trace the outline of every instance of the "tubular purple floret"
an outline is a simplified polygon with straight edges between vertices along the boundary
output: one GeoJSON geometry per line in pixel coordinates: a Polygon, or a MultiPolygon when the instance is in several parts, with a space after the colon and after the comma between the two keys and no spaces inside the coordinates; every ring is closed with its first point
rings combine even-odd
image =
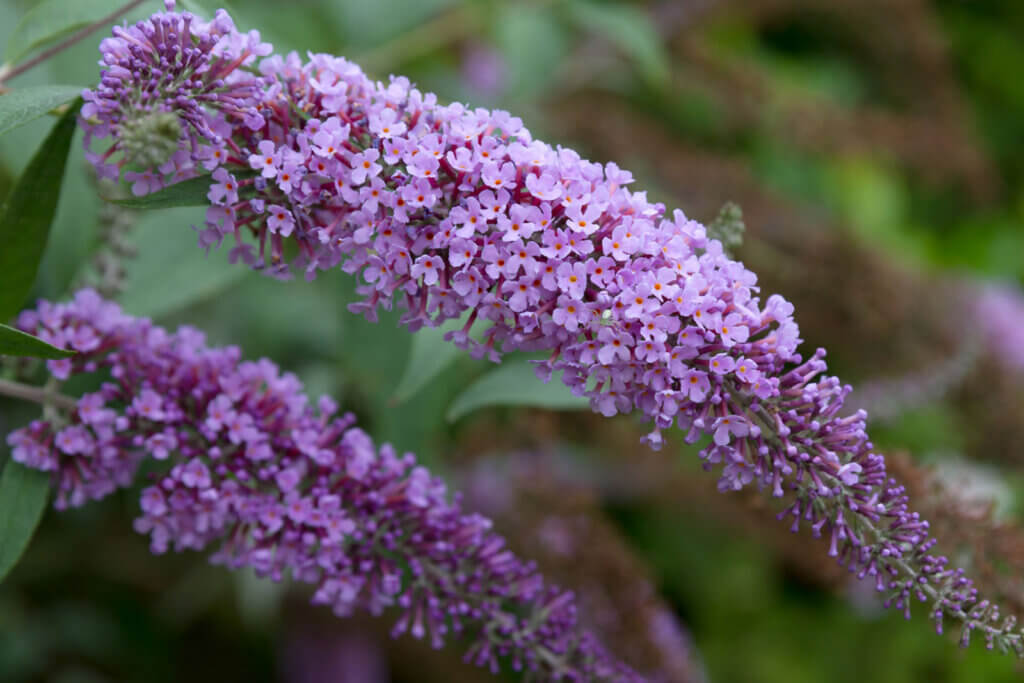
{"type": "Polygon", "coordinates": [[[19,317],[20,328],[79,352],[72,359],[48,361],[47,368],[58,381],[85,374],[106,378],[98,390],[80,397],[74,410],[53,420],[38,420],[8,435],[14,461],[54,474],[57,508],[80,505],[132,484],[141,462],[148,456],[165,466],[141,492],[141,512],[134,529],[149,536],[152,552],[215,549],[210,561],[234,569],[250,566],[258,575],[280,580],[286,575],[315,587],[313,603],[329,605],[340,616],[365,608],[376,614],[389,607],[400,610],[395,635],[407,632],[441,647],[448,634],[465,632],[477,638],[467,657],[493,669],[507,656],[523,668],[552,680],[642,680],[579,627],[573,594],[543,581],[535,566],[508,552],[486,517],[461,511],[457,497],[450,501],[442,481],[388,445],[379,447],[326,397],[311,407],[299,381],[267,360],[244,362],[237,347],[208,348],[200,332],[185,327],[172,334],[143,319],[132,318],[88,289],[66,304],[42,303],[19,317]]]}
{"type": "MultiPolygon", "coordinates": [[[[360,302],[350,307],[373,321],[378,307],[389,309],[396,298],[406,310],[401,322],[412,330],[467,315],[467,325],[447,338],[477,356],[498,360],[506,350],[548,350],[553,354],[537,366],[541,378],[561,371],[563,381],[605,416],[638,410],[655,425],[645,442],[660,447],[662,430],[678,425],[691,443],[708,434],[712,441],[699,452],[707,467],[721,467],[719,489],[735,490],[754,484],[791,499],[782,516],[792,513],[795,530],[803,517],[832,539],[832,552],[854,572],[876,576],[881,592],[907,611],[913,584],[916,597],[943,604],[944,613],[991,637],[1000,648],[1024,652],[1022,632],[1004,630],[987,609],[971,616],[978,599],[969,581],[929,554],[934,541],[910,513],[904,489],[888,481],[884,460],[868,439],[863,412],[841,415],[849,388],[828,375],[823,348],[803,360],[792,305],[776,294],[761,300],[755,274],[726,255],[704,226],[626,189],[633,177],[616,165],[587,162],[573,151],[534,140],[520,120],[504,112],[441,104],[400,77],[374,83],[347,59],[314,53],[305,63],[295,53],[250,60],[230,72],[240,87],[258,89],[248,115],[213,98],[187,111],[204,119],[165,167],[132,177],[137,194],[151,192],[169,179],[213,170],[206,225],[199,238],[204,248],[233,239],[230,258],[279,277],[339,268],[361,277],[360,302]],[[292,243],[298,256],[286,263],[285,244],[292,243]],[[207,127],[223,137],[202,138],[207,127]]],[[[118,134],[117,112],[134,105],[112,90],[86,129],[118,134]]],[[[194,29],[198,46],[204,31],[218,32],[217,47],[253,44],[221,14],[210,27],[194,29]]]]}

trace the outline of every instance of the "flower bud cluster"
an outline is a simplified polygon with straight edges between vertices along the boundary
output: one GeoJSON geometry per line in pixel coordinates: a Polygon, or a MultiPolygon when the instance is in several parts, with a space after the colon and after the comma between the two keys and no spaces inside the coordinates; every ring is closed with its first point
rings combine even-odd
{"type": "Polygon", "coordinates": [[[616,165],[588,162],[571,150],[535,141],[519,119],[505,112],[442,104],[401,77],[374,83],[353,62],[325,54],[274,56],[255,34],[241,35],[222,11],[208,26],[170,11],[135,26],[131,43],[102,44],[104,76],[84,110],[90,141],[110,135],[113,143],[99,159],[112,175],[126,168],[113,161],[123,120],[135,104],[109,83],[113,73],[151,86],[150,100],[182,105],[180,116],[187,130],[172,165],[144,171],[152,179],[133,188],[143,194],[179,178],[213,171],[202,246],[234,241],[230,257],[282,277],[338,267],[359,275],[361,301],[350,308],[371,318],[398,299],[410,330],[462,316],[466,323],[448,338],[476,355],[498,360],[501,351],[550,351],[537,373],[546,379],[559,370],[565,383],[605,416],[638,410],[655,424],[646,442],[658,448],[662,430],[678,425],[692,442],[711,436],[700,455],[708,467],[719,466],[722,491],[754,484],[788,500],[787,513],[831,538],[831,552],[862,577],[870,575],[894,605],[909,611],[910,597],[928,600],[939,627],[945,614],[963,622],[965,637],[980,628],[990,643],[1024,652],[1021,637],[944,557],[932,556],[928,525],[909,509],[904,491],[887,477],[884,458],[872,450],[862,411],[848,416],[841,410],[849,388],[825,374],[824,350],[805,360],[797,352],[799,333],[790,303],[775,294],[762,301],[754,274],[728,256],[703,225],[627,189],[633,176],[616,165]],[[231,84],[232,100],[210,99],[209,72],[231,84]]]}
{"type": "Polygon", "coordinates": [[[534,566],[510,552],[487,518],[462,511],[458,498],[449,502],[444,482],[388,445],[377,447],[350,415],[336,416],[336,405],[326,397],[311,407],[299,381],[267,360],[243,362],[237,347],[208,348],[200,332],[186,327],[172,333],[128,315],[87,289],[66,304],[43,303],[19,316],[20,328],[78,352],[73,358],[47,362],[51,374],[60,381],[85,374],[105,378],[98,390],[82,396],[62,424],[40,420],[8,435],[14,461],[54,474],[58,508],[77,506],[131,484],[144,458],[153,458],[159,471],[141,493],[141,514],[135,521],[136,530],[149,536],[154,553],[216,547],[212,560],[231,568],[252,567],[258,575],[280,580],[286,574],[315,587],[314,603],[329,605],[340,616],[361,608],[376,614],[393,607],[401,613],[393,632],[428,638],[436,648],[452,635],[474,638],[466,659],[495,670],[505,657],[517,668],[558,680],[641,680],[629,669],[613,660],[594,638],[580,628],[574,594],[545,582],[534,566]]]}

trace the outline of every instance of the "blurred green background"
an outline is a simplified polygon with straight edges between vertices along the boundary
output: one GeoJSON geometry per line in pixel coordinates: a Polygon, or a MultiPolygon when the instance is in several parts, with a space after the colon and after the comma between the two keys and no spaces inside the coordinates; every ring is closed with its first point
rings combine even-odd
{"type": "MultiPolygon", "coordinates": [[[[940,286],[988,277],[1024,285],[1024,4],[1014,0],[778,0],[669,2],[440,0],[234,0],[231,8],[240,29],[257,28],[278,49],[345,54],[377,78],[402,73],[441,98],[506,109],[520,116],[535,136],[629,168],[652,197],[707,222],[726,199],[745,209],[749,234],[740,254],[772,290],[794,299],[808,344],[825,344],[841,377],[855,383],[915,376],[958,354],[957,335],[973,324],[940,286]]],[[[371,435],[411,451],[454,481],[478,455],[541,447],[565,456],[599,482],[608,462],[628,473],[642,431],[627,418],[619,418],[627,438],[609,440],[556,389],[492,398],[503,405],[475,406],[463,393],[493,367],[452,354],[429,331],[410,338],[391,317],[374,326],[346,312],[353,282],[341,274],[282,284],[227,265],[224,252],[202,255],[188,226],[202,221],[202,212],[183,209],[139,215],[123,305],[167,325],[196,324],[217,344],[240,344],[247,357],[268,356],[303,379],[312,394],[329,393],[356,412],[371,435]],[[562,410],[552,415],[535,406],[541,400],[562,410]],[[448,419],[455,400],[462,400],[459,419],[448,419]]],[[[939,683],[1016,680],[1023,670],[1012,658],[987,654],[980,642],[963,652],[918,614],[909,623],[809,561],[822,550],[806,538],[783,542],[767,507],[739,517],[724,511],[751,503],[719,496],[690,449],[673,443],[658,456],[666,473],[692,483],[685,491],[639,485],[625,492],[595,483],[599,513],[614,523],[691,636],[706,680],[722,682],[923,681],[939,683]]],[[[319,660],[294,644],[331,629],[301,605],[306,594],[209,567],[202,556],[152,557],[130,525],[138,505],[129,491],[78,511],[48,514],[22,563],[0,588],[0,681],[315,681],[300,663],[319,660]]],[[[878,444],[926,463],[983,462],[1008,524],[1021,517],[1021,448],[1014,430],[1024,429],[1021,376],[981,362],[951,388],[929,391],[872,431],[878,444]],[[998,406],[971,392],[972,383],[990,396],[999,384],[998,406]]],[[[361,621],[320,648],[349,653],[347,681],[470,680],[455,651],[431,656],[424,644],[389,641],[385,625],[361,621]]],[[[36,294],[62,297],[96,246],[100,200],[76,145],[36,294]]],[[[98,74],[96,47],[105,30],[10,83],[11,87],[42,83],[93,84],[98,74]]],[[[6,193],[51,123],[42,120],[0,139],[0,196],[6,193]]],[[[15,41],[35,3],[25,0],[0,0],[0,45],[15,41]]],[[[0,402],[0,433],[32,416],[26,407],[0,402]]],[[[1010,590],[1024,591],[1013,564],[1004,569],[1010,590]]],[[[131,15],[139,18],[163,6],[154,0],[131,15]]]]}

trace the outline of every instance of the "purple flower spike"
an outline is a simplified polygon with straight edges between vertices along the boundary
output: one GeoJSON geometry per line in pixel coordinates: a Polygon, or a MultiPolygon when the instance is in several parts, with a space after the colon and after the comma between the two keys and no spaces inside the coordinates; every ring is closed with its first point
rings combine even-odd
{"type": "MultiPolygon", "coordinates": [[[[1024,635],[943,558],[929,554],[935,543],[869,441],[863,412],[844,416],[843,403],[850,389],[826,374],[823,349],[803,359],[792,305],[776,294],[762,300],[755,275],[730,257],[701,224],[627,189],[633,175],[614,164],[589,163],[571,150],[534,140],[520,120],[505,112],[442,104],[401,77],[374,83],[348,60],[330,55],[252,57],[267,48],[235,30],[224,13],[172,53],[189,57],[168,108],[181,98],[182,145],[160,173],[193,174],[226,148],[223,166],[240,180],[239,201],[231,203],[220,176],[209,188],[215,199],[199,242],[208,247],[230,236],[237,244],[231,255],[280,278],[338,267],[361,277],[361,301],[351,308],[374,320],[378,307],[405,306],[403,321],[411,330],[465,315],[467,323],[448,338],[477,356],[498,360],[505,350],[549,351],[537,374],[547,380],[556,369],[574,392],[590,397],[592,409],[608,416],[637,410],[654,423],[646,443],[660,447],[663,430],[677,425],[691,442],[712,436],[700,454],[707,467],[721,466],[720,489],[732,491],[753,484],[785,500],[785,513],[831,539],[831,553],[862,578],[870,576],[889,603],[909,614],[912,597],[927,603],[939,630],[947,617],[963,625],[963,643],[977,629],[990,645],[1024,654],[1024,635]],[[205,97],[209,71],[228,74],[238,97],[205,97]],[[286,264],[286,239],[298,257],[286,264]]],[[[89,136],[113,135],[115,142],[98,160],[116,152],[137,99],[120,84],[132,74],[151,78],[148,65],[165,57],[167,46],[147,38],[130,44],[103,43],[104,76],[85,118],[89,136]]],[[[158,15],[134,29],[142,36],[189,24],[187,15],[158,15]]],[[[137,180],[142,192],[152,181],[137,180]]]]}
{"type": "Polygon", "coordinates": [[[549,680],[642,680],[629,668],[615,661],[590,634],[580,629],[573,593],[546,583],[533,565],[513,555],[485,517],[461,511],[458,495],[450,502],[443,482],[387,444],[378,448],[349,415],[335,417],[333,401],[323,399],[311,408],[298,380],[266,360],[242,362],[238,348],[208,348],[198,331],[186,327],[173,334],[123,312],[88,289],[66,304],[41,303],[18,319],[22,329],[64,340],[88,331],[96,343],[70,360],[69,375],[101,373],[109,378],[97,392],[83,396],[63,427],[40,420],[7,436],[15,461],[55,474],[58,508],[80,505],[131,484],[141,461],[148,455],[167,465],[142,492],[136,530],[149,536],[153,553],[217,547],[211,560],[232,568],[252,567],[259,575],[281,580],[285,574],[315,586],[314,603],[329,605],[340,616],[361,608],[377,614],[389,607],[401,612],[394,634],[409,633],[439,648],[449,635],[474,637],[467,659],[497,671],[501,660],[549,680]]]}

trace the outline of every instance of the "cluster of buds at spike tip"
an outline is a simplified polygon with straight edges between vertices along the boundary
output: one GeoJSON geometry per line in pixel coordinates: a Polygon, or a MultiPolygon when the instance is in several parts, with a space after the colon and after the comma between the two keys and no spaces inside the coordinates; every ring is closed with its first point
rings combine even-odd
{"type": "Polygon", "coordinates": [[[178,150],[181,133],[181,124],[176,114],[171,111],[156,111],[143,114],[137,117],[125,118],[120,127],[120,148],[126,161],[130,166],[145,168],[157,167],[167,163],[178,150]]]}
{"type": "Polygon", "coordinates": [[[678,425],[692,442],[712,436],[700,454],[708,467],[721,466],[720,489],[734,490],[753,484],[788,499],[786,511],[832,541],[831,552],[861,577],[871,576],[893,604],[907,611],[912,597],[927,601],[940,629],[944,615],[963,622],[965,637],[979,629],[991,645],[1024,653],[1024,640],[946,559],[928,554],[935,543],[867,438],[864,412],[846,416],[842,409],[849,387],[826,375],[823,350],[804,360],[797,352],[799,333],[790,303],[778,295],[761,298],[755,275],[725,252],[703,225],[627,189],[633,176],[616,165],[588,162],[573,151],[534,140],[521,120],[507,113],[441,103],[400,76],[376,83],[346,59],[324,54],[273,56],[255,33],[239,34],[222,11],[208,26],[169,10],[135,26],[130,56],[121,42],[103,43],[104,85],[85,94],[88,143],[112,135],[113,145],[95,159],[112,174],[120,169],[106,159],[117,146],[120,117],[134,103],[107,85],[111,71],[148,83],[153,62],[176,64],[174,100],[185,102],[179,115],[187,131],[172,164],[128,178],[142,194],[178,179],[212,171],[207,216],[199,241],[205,247],[233,241],[230,258],[281,277],[339,267],[360,277],[360,301],[350,308],[371,318],[398,299],[410,330],[464,316],[465,325],[447,338],[474,354],[498,360],[502,351],[547,350],[551,355],[536,368],[544,380],[559,370],[565,383],[605,416],[638,410],[655,425],[646,442],[660,447],[662,430],[678,425]],[[231,98],[209,97],[209,75],[230,68],[231,98]],[[157,41],[150,36],[173,30],[178,40],[157,41]]]}
{"type": "Polygon", "coordinates": [[[131,484],[144,458],[156,460],[158,471],[141,493],[141,514],[135,521],[136,530],[149,536],[154,553],[216,547],[211,560],[231,568],[251,567],[259,575],[279,580],[285,575],[315,586],[314,603],[329,605],[340,616],[362,607],[375,614],[396,607],[401,615],[393,632],[428,638],[436,648],[449,636],[473,638],[467,659],[497,671],[502,659],[518,669],[554,680],[643,680],[611,657],[579,623],[574,594],[545,582],[534,566],[510,552],[487,518],[463,511],[447,494],[442,481],[388,445],[379,447],[326,397],[311,406],[299,381],[267,360],[243,362],[238,348],[207,348],[202,334],[188,327],[171,334],[145,320],[128,316],[90,290],[81,291],[69,304],[41,304],[18,318],[20,328],[78,352],[71,359],[48,361],[47,369],[58,380],[87,375],[107,378],[97,391],[85,394],[58,419],[37,421],[8,435],[14,461],[54,474],[57,508],[80,505],[131,484]]]}
{"type": "Polygon", "coordinates": [[[731,201],[724,204],[716,217],[707,225],[707,233],[709,238],[720,242],[725,252],[733,255],[742,245],[746,228],[741,207],[737,204],[731,201]]]}

